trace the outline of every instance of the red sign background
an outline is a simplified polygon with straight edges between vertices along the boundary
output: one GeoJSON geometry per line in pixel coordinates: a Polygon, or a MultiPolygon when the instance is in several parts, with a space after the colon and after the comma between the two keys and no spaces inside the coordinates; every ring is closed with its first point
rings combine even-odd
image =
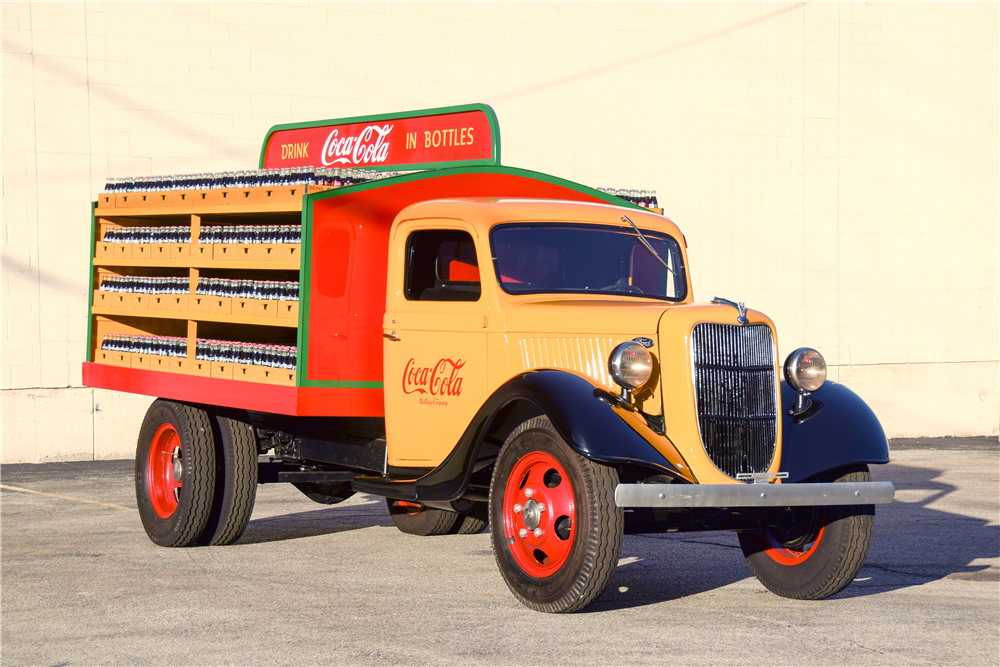
{"type": "Polygon", "coordinates": [[[488,117],[481,111],[467,111],[449,114],[280,130],[270,136],[264,158],[264,168],[311,166],[337,168],[367,168],[384,169],[394,166],[418,165],[473,160],[490,160],[493,156],[493,141],[488,117]]]}

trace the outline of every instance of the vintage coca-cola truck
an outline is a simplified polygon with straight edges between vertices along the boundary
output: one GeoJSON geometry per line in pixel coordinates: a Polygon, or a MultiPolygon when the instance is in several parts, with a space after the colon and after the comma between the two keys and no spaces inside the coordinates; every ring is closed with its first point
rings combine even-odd
{"type": "Polygon", "coordinates": [[[873,532],[874,504],[892,501],[892,484],[870,481],[867,464],[888,462],[887,440],[873,412],[849,389],[827,381],[822,355],[805,347],[779,359],[774,324],[766,315],[725,299],[695,303],[683,234],[659,212],[559,178],[499,165],[499,127],[489,106],[474,106],[274,127],[265,140],[258,171],[158,179],[116,179],[94,205],[93,291],[86,385],[155,396],[138,434],[135,475],[139,513],[149,537],[161,546],[222,545],[237,541],[249,522],[258,483],[291,483],[314,501],[333,505],[358,492],[383,496],[397,528],[419,536],[490,531],[498,568],[514,595],[532,610],[577,611],[598,597],[616,570],[624,532],[735,530],[752,571],[769,590],[793,598],[822,599],[849,585],[865,560],[873,532]]]}

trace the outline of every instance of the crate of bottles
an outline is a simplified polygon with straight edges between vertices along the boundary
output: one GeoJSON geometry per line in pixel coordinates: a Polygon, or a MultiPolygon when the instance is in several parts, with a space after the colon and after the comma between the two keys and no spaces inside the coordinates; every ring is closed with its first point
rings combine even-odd
{"type": "Polygon", "coordinates": [[[196,339],[194,359],[188,356],[188,339],[183,337],[140,335],[106,334],[94,357],[97,363],[140,369],[289,386],[295,386],[297,350],[295,346],[224,340],[196,339]]]}
{"type": "Polygon", "coordinates": [[[146,260],[186,259],[191,257],[191,226],[109,226],[105,231],[101,240],[96,243],[95,258],[146,260]]]}
{"type": "Polygon", "coordinates": [[[101,274],[98,289],[94,293],[94,307],[186,311],[188,307],[189,279],[176,277],[118,276],[107,274],[101,274]]]}
{"type": "Polygon", "coordinates": [[[287,345],[273,345],[223,340],[205,339],[198,339],[196,347],[196,359],[209,365],[211,377],[295,386],[296,354],[296,347],[287,345]]]}
{"type": "Polygon", "coordinates": [[[617,197],[640,207],[661,211],[657,197],[656,190],[642,190],[598,187],[597,190],[603,193],[617,197]]]}
{"type": "Polygon", "coordinates": [[[290,168],[243,170],[223,172],[114,178],[110,178],[98,200],[98,209],[119,209],[272,203],[298,201],[308,192],[356,185],[370,181],[398,175],[398,172],[380,172],[362,169],[300,167],[290,168]]]}
{"type": "Polygon", "coordinates": [[[220,278],[200,278],[192,300],[192,310],[206,312],[270,318],[287,317],[298,316],[299,282],[294,281],[239,280],[220,278]]]}
{"type": "Polygon", "coordinates": [[[171,259],[233,260],[298,261],[301,251],[301,224],[288,225],[202,225],[197,243],[191,244],[191,226],[108,226],[95,249],[95,258],[159,261],[171,259]]]}
{"type": "Polygon", "coordinates": [[[210,225],[202,226],[195,254],[205,259],[226,260],[252,260],[275,261],[298,260],[301,246],[301,225],[210,225]]]}

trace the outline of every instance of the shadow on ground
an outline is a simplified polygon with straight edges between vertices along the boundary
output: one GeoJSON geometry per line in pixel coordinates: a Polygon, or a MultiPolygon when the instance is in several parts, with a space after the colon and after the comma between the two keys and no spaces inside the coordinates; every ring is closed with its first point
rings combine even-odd
{"type": "MultiPolygon", "coordinates": [[[[1000,582],[1000,569],[973,561],[1000,557],[1000,527],[981,519],[934,509],[931,505],[957,491],[955,486],[938,480],[939,471],[925,468],[893,465],[873,471],[878,479],[893,481],[898,491],[920,491],[920,500],[907,502],[898,499],[876,509],[876,533],[866,564],[853,584],[834,597],[843,598],[861,597],[944,579],[1000,582]]],[[[626,536],[618,568],[606,592],[586,610],[594,612],[654,604],[714,590],[753,576],[743,558],[735,534],[708,532],[634,535],[626,536]]],[[[343,532],[374,526],[393,526],[380,498],[362,505],[338,506],[252,520],[240,543],[271,542],[343,532]]],[[[457,538],[445,536],[427,539],[448,540],[457,538]]]]}

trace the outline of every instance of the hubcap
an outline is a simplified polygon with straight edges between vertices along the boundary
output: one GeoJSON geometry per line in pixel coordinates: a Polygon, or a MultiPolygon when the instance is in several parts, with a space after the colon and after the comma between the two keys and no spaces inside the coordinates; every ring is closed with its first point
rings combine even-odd
{"type": "Polygon", "coordinates": [[[532,577],[543,578],[555,574],[569,557],[575,535],[576,520],[574,492],[564,468],[554,457],[547,453],[536,451],[526,455],[517,462],[508,479],[504,494],[503,509],[504,528],[511,554],[522,569],[532,577]]]}
{"type": "Polygon", "coordinates": [[[184,471],[183,452],[178,433],[172,424],[167,423],[160,426],[155,433],[151,441],[146,472],[147,486],[151,504],[154,511],[159,517],[165,519],[170,517],[178,507],[181,492],[184,471]]]}
{"type": "Polygon", "coordinates": [[[523,516],[523,520],[527,529],[533,531],[538,527],[541,521],[541,512],[539,508],[539,504],[533,499],[531,499],[524,505],[523,516]]]}
{"type": "Polygon", "coordinates": [[[175,447],[173,454],[173,478],[178,482],[182,482],[183,472],[184,469],[182,460],[180,456],[180,447],[175,447]]]}

